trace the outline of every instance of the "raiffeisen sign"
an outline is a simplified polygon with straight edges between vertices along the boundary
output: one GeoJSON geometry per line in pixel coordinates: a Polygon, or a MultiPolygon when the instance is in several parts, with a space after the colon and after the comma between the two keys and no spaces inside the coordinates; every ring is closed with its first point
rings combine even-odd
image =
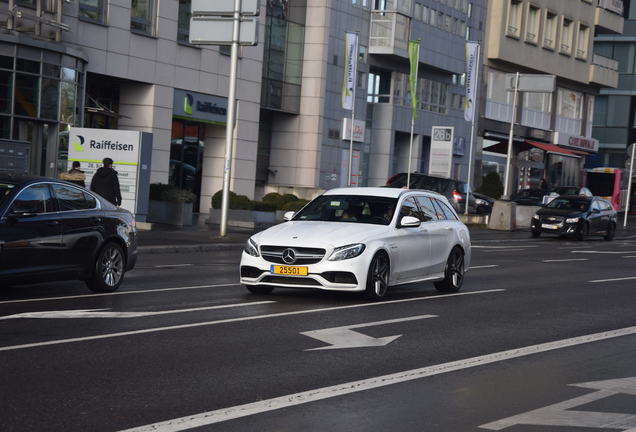
{"type": "Polygon", "coordinates": [[[152,152],[152,134],[147,132],[85,128],[71,128],[69,132],[68,164],[69,170],[73,161],[80,162],[81,168],[86,174],[86,187],[89,188],[93,175],[101,166],[104,158],[111,158],[114,162],[113,168],[117,171],[122,195],[122,207],[132,212],[140,222],[144,222],[147,214],[151,156],[152,152]]]}

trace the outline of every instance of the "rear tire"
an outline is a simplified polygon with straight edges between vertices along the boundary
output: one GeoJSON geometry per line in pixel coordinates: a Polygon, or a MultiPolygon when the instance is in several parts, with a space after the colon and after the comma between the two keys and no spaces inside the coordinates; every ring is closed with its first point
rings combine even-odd
{"type": "Polygon", "coordinates": [[[366,297],[371,300],[379,300],[385,297],[388,290],[390,269],[390,264],[388,256],[382,252],[378,252],[373,258],[370,265],[367,277],[365,293],[366,297]]]}
{"type": "Polygon", "coordinates": [[[254,294],[269,294],[273,292],[274,288],[275,287],[264,285],[246,285],[246,289],[250,292],[254,294]]]}
{"type": "Polygon", "coordinates": [[[437,290],[444,293],[453,293],[458,291],[462,288],[465,273],[464,264],[464,253],[459,247],[455,247],[451,252],[446,264],[444,273],[445,277],[442,281],[436,282],[434,284],[437,290]]]}
{"type": "Polygon", "coordinates": [[[603,238],[607,241],[612,241],[614,238],[616,230],[616,226],[615,224],[610,222],[607,229],[606,234],[603,238]]]}
{"type": "Polygon", "coordinates": [[[115,242],[107,242],[99,252],[95,261],[93,271],[92,277],[85,282],[91,291],[103,293],[116,291],[122,283],[124,278],[126,262],[123,248],[115,242]]]}

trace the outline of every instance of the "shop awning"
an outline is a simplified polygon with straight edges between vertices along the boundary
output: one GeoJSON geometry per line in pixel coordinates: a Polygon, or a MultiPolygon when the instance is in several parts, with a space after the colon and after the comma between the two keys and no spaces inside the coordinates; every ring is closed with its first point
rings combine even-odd
{"type": "MultiPolygon", "coordinates": [[[[525,151],[534,147],[550,153],[559,154],[572,157],[579,157],[587,153],[578,151],[566,149],[553,144],[544,143],[532,141],[526,141],[523,143],[515,143],[515,147],[517,151],[525,151]]],[[[500,142],[496,144],[485,148],[482,150],[496,153],[507,154],[508,144],[507,142],[500,142]]]]}

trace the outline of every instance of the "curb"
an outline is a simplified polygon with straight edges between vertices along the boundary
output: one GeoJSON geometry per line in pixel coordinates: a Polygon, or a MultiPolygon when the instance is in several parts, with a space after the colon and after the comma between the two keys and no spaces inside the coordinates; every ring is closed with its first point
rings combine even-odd
{"type": "Polygon", "coordinates": [[[223,251],[233,251],[242,249],[244,245],[243,243],[219,243],[217,244],[205,244],[183,245],[153,246],[139,246],[137,249],[139,254],[158,254],[181,253],[200,252],[223,251]]]}

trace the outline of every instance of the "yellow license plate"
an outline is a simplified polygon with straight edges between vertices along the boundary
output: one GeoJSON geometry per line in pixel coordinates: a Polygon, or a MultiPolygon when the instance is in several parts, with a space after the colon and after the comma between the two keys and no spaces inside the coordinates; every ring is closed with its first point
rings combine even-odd
{"type": "Polygon", "coordinates": [[[286,266],[272,265],[270,269],[270,273],[275,274],[293,276],[308,276],[308,268],[300,266],[286,266]]]}

